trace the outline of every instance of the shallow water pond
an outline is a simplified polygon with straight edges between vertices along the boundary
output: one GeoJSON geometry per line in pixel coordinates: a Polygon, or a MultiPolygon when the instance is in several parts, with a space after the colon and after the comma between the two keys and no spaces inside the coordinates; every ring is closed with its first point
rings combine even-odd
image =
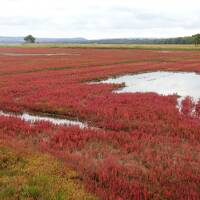
{"type": "Polygon", "coordinates": [[[114,78],[110,78],[100,82],[103,83],[125,83],[125,87],[121,89],[116,91],[117,93],[134,92],[155,92],[162,95],[168,95],[177,94],[177,95],[182,97],[183,98],[187,96],[188,96],[192,97],[196,102],[200,97],[200,75],[196,73],[178,72],[166,72],[156,71],[158,72],[139,73],[141,74],[126,75],[114,78]]]}

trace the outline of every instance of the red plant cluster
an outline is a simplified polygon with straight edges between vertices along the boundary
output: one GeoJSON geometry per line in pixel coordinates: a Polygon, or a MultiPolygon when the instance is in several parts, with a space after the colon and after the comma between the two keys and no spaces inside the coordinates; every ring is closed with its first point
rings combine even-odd
{"type": "Polygon", "coordinates": [[[88,189],[98,195],[103,199],[175,199],[200,199],[200,192],[199,188],[200,182],[200,119],[200,101],[195,105],[190,98],[186,98],[182,103],[181,113],[177,108],[177,95],[163,96],[153,93],[133,93],[117,94],[110,92],[122,86],[111,84],[88,84],[89,81],[102,79],[111,76],[123,74],[157,70],[192,71],[200,72],[199,64],[200,58],[200,52],[175,52],[135,50],[83,49],[41,48],[41,49],[0,48],[0,109],[5,111],[22,112],[26,111],[39,114],[47,113],[54,116],[78,119],[87,122],[90,126],[102,128],[98,130],[82,129],[75,127],[60,127],[45,123],[29,124],[15,118],[0,117],[0,137],[7,139],[13,138],[30,142],[45,150],[63,158],[80,173],[79,178],[84,180],[88,189]],[[21,55],[11,56],[1,54],[5,52],[26,53],[32,54],[37,53],[65,53],[66,55],[47,56],[43,55],[21,55]]]}

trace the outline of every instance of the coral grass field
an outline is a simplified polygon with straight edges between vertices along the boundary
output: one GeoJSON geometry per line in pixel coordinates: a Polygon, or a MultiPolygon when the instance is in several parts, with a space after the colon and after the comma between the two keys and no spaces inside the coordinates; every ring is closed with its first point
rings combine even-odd
{"type": "Polygon", "coordinates": [[[183,99],[181,112],[176,106],[177,100],[177,95],[162,96],[155,93],[132,93],[116,94],[111,91],[124,86],[117,84],[89,84],[90,81],[95,81],[124,74],[159,70],[170,71],[191,71],[200,72],[200,51],[168,51],[148,50],[108,49],[54,48],[0,48],[0,110],[11,112],[21,113],[25,111],[39,115],[47,114],[56,117],[63,117],[69,119],[78,119],[97,129],[83,129],[73,126],[56,126],[46,122],[40,122],[32,124],[13,117],[0,117],[0,139],[6,141],[22,141],[28,145],[32,145],[39,150],[63,159],[67,165],[78,173],[77,179],[83,181],[87,191],[92,193],[102,199],[115,200],[148,200],[153,199],[186,200],[200,200],[200,102],[195,103],[189,98],[183,99]],[[50,56],[42,55],[47,53],[63,53],[67,54],[50,56]],[[6,52],[13,52],[12,56],[2,54],[6,52]],[[27,53],[36,55],[22,55],[27,53]]]}

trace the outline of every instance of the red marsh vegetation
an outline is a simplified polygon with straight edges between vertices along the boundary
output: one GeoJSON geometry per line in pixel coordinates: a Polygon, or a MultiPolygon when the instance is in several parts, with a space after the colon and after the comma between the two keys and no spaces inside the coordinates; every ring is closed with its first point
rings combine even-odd
{"type": "Polygon", "coordinates": [[[22,141],[37,148],[61,158],[79,174],[76,178],[82,180],[85,184],[86,189],[103,199],[133,200],[164,199],[185,199],[200,200],[200,102],[195,104],[187,97],[182,103],[183,107],[180,113],[177,107],[177,95],[164,96],[153,93],[128,93],[120,94],[112,93],[113,90],[123,86],[118,84],[88,84],[88,82],[104,79],[108,77],[131,73],[136,73],[161,70],[166,71],[191,71],[200,72],[200,52],[184,51],[175,51],[141,50],[57,48],[0,48],[0,110],[11,112],[21,113],[25,111],[39,115],[47,114],[52,116],[70,119],[78,119],[97,129],[83,129],[73,126],[56,126],[46,122],[40,122],[32,124],[13,117],[0,116],[0,137],[4,140],[22,141]],[[54,56],[40,55],[40,54],[59,54],[54,56]],[[14,54],[5,56],[5,52],[14,54]],[[22,54],[30,54],[25,56],[22,54]]]}

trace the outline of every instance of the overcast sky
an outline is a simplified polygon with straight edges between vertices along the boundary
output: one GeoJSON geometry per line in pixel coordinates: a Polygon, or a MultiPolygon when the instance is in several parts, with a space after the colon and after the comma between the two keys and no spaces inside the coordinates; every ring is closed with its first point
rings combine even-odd
{"type": "Polygon", "coordinates": [[[37,37],[85,37],[90,39],[99,38],[117,38],[126,37],[130,38],[139,37],[170,37],[190,35],[195,33],[200,32],[200,0],[194,0],[126,0],[0,0],[0,36],[23,36],[28,34],[32,34],[37,37]]]}

